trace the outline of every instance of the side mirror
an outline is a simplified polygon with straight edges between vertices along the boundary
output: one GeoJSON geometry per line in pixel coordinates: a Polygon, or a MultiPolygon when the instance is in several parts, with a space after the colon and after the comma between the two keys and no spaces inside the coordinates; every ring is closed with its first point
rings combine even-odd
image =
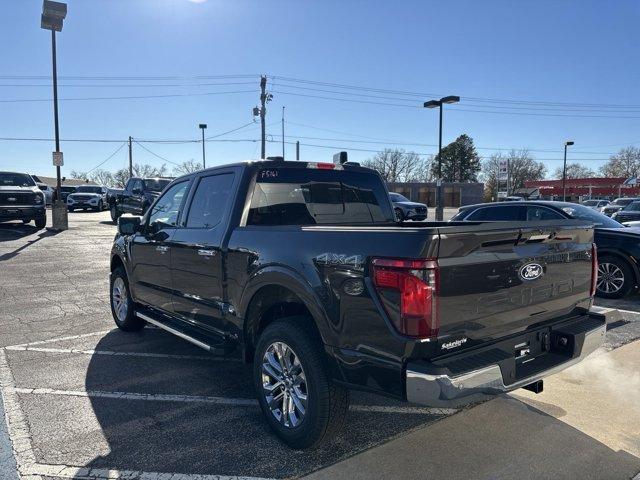
{"type": "Polygon", "coordinates": [[[130,216],[128,217],[119,217],[118,222],[118,230],[119,234],[124,235],[131,235],[136,233],[141,230],[141,217],[135,216],[130,216]]]}

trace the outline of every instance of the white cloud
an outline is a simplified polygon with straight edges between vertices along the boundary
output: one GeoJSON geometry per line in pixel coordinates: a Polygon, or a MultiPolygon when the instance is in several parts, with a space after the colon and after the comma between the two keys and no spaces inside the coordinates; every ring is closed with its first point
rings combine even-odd
{"type": "Polygon", "coordinates": [[[208,0],[187,0],[192,3],[196,3],[201,4],[199,3],[204,3],[208,0]]]}

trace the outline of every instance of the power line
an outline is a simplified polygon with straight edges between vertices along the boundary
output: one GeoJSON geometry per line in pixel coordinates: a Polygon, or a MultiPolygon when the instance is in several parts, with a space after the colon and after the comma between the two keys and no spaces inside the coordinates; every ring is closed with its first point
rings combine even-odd
{"type": "MultiPolygon", "coordinates": [[[[139,88],[162,87],[191,87],[214,86],[243,85],[252,85],[256,82],[246,82],[229,82],[207,83],[166,83],[144,84],[59,84],[57,85],[72,88],[139,88]]],[[[52,84],[51,83],[31,84],[6,84],[0,83],[0,87],[15,87],[19,88],[24,87],[42,87],[51,88],[52,84]]]]}
{"type": "MultiPolygon", "coordinates": [[[[199,80],[206,79],[223,79],[252,78],[259,77],[259,74],[228,74],[226,75],[205,75],[183,76],[93,76],[75,75],[57,76],[61,80],[71,80],[78,81],[91,80],[120,81],[124,80],[137,81],[159,81],[164,80],[169,81],[193,79],[199,80]]],[[[7,80],[51,80],[51,75],[0,75],[0,79],[7,80]]]]}
{"type": "MultiPolygon", "coordinates": [[[[255,90],[240,90],[236,91],[211,92],[197,93],[183,93],[169,94],[147,95],[124,96],[104,97],[82,97],[60,98],[59,101],[90,101],[113,100],[149,99],[156,98],[191,97],[189,96],[205,96],[231,94],[250,93],[255,93],[255,90]]],[[[50,102],[52,99],[2,99],[0,103],[17,103],[40,102],[50,102]]]]}
{"type": "Polygon", "coordinates": [[[160,159],[176,166],[180,166],[180,164],[172,161],[154,152],[136,140],[133,141],[149,153],[160,159]]]}
{"type": "Polygon", "coordinates": [[[120,146],[103,161],[91,169],[86,172],[86,174],[88,174],[100,167],[116,155],[126,144],[126,142],[123,142],[120,146]]]}
{"type": "MultiPolygon", "coordinates": [[[[434,93],[384,89],[361,86],[302,79],[282,76],[272,76],[273,79],[295,83],[308,84],[335,88],[359,91],[365,91],[415,97],[422,99],[426,97],[439,97],[443,95],[442,93],[434,93]]],[[[512,103],[536,105],[558,106],[622,108],[640,108],[640,105],[615,104],[593,103],[566,102],[527,100],[509,99],[478,97],[463,95],[464,100],[468,100],[495,103],[512,103]]]]}

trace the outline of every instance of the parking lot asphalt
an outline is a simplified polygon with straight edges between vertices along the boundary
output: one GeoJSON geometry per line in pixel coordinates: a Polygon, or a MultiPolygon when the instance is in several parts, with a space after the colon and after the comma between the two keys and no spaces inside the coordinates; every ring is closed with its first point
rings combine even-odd
{"type": "MultiPolygon", "coordinates": [[[[115,230],[107,213],[77,213],[70,214],[70,230],[58,233],[19,224],[0,224],[0,357],[0,384],[9,433],[5,432],[0,421],[0,479],[10,479],[9,472],[15,471],[14,457],[24,478],[143,478],[149,480],[206,480],[233,478],[293,478],[313,473],[322,479],[326,468],[339,468],[351,459],[374,457],[395,442],[407,441],[416,452],[430,453],[430,443],[422,444],[421,432],[437,436],[447,423],[477,415],[477,421],[504,424],[509,405],[522,399],[499,400],[461,411],[423,408],[370,395],[354,394],[345,432],[329,446],[311,453],[288,450],[269,431],[254,400],[249,368],[236,357],[217,358],[156,328],[147,328],[136,334],[123,333],[114,328],[108,301],[108,254],[115,230]],[[15,455],[6,455],[10,444],[15,455]]],[[[639,349],[640,323],[631,313],[620,316],[610,333],[608,349],[612,350],[623,345],[639,349]]],[[[438,448],[454,451],[466,442],[464,428],[452,429],[438,448]]],[[[519,478],[504,470],[492,472],[489,461],[481,478],[519,478]]],[[[521,426],[505,424],[510,435],[517,436],[521,426]]],[[[618,457],[602,455],[599,459],[613,462],[618,457]]]]}

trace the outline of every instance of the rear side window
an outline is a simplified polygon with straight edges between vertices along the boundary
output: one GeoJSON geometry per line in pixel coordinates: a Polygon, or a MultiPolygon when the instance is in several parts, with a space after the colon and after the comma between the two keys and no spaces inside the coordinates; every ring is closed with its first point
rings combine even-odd
{"type": "Polygon", "coordinates": [[[186,228],[212,228],[221,222],[227,211],[234,177],[233,173],[214,175],[201,178],[199,182],[191,203],[187,219],[186,228]]]}
{"type": "Polygon", "coordinates": [[[283,168],[258,171],[247,223],[249,225],[381,224],[393,222],[393,216],[385,188],[377,176],[364,172],[294,168],[283,168]]]}
{"type": "Polygon", "coordinates": [[[564,219],[565,217],[559,213],[549,209],[545,207],[535,206],[528,206],[527,209],[527,221],[548,220],[555,220],[564,219]]]}
{"type": "Polygon", "coordinates": [[[520,206],[511,206],[506,205],[502,206],[481,208],[470,214],[466,219],[472,221],[521,221],[523,218],[522,212],[523,208],[520,206]]]}

